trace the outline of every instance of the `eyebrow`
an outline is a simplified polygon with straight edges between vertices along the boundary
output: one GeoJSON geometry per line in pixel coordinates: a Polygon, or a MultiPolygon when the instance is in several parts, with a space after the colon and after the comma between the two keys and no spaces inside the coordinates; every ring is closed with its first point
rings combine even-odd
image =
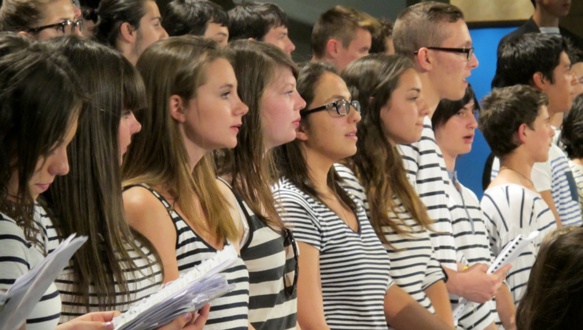
{"type": "Polygon", "coordinates": [[[234,84],[227,83],[227,84],[222,85],[218,88],[221,89],[234,88],[234,84]]]}
{"type": "Polygon", "coordinates": [[[334,95],[325,100],[325,103],[329,103],[330,101],[342,99],[349,101],[351,101],[351,98],[348,98],[348,100],[345,96],[341,95],[334,95]]]}
{"type": "Polygon", "coordinates": [[[411,91],[412,91],[420,93],[421,91],[421,89],[417,88],[412,88],[408,90],[411,91]]]}

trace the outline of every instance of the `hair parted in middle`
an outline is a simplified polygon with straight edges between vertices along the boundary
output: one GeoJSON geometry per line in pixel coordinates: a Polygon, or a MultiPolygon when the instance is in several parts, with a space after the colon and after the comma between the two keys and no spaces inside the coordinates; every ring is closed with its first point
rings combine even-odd
{"type": "Polygon", "coordinates": [[[189,159],[179,127],[179,123],[172,118],[169,107],[169,100],[172,95],[177,95],[185,101],[197,97],[197,91],[206,81],[208,75],[207,66],[217,59],[226,57],[215,41],[205,39],[200,36],[188,36],[172,37],[160,41],[147,48],[138,60],[137,67],[144,80],[148,97],[148,110],[138,114],[137,118],[142,124],[142,131],[136,134],[123,166],[124,186],[142,183],[163,187],[174,199],[187,218],[192,220],[195,225],[198,217],[192,197],[198,197],[203,211],[209,223],[209,230],[218,236],[235,240],[240,235],[228,209],[224,207],[228,202],[217,186],[216,177],[211,154],[207,154],[197,163],[192,172],[189,166],[189,159]]]}
{"type": "Polygon", "coordinates": [[[276,228],[285,227],[277,212],[270,186],[277,178],[276,171],[271,150],[266,150],[263,133],[261,117],[261,106],[264,93],[269,84],[276,80],[280,68],[286,68],[291,70],[293,76],[297,78],[298,72],[296,64],[280,49],[270,44],[248,40],[237,40],[229,43],[227,50],[238,81],[238,94],[243,102],[249,107],[249,112],[242,118],[242,125],[237,138],[238,142],[236,147],[231,150],[226,150],[216,157],[218,175],[230,177],[229,182],[237,194],[243,198],[253,212],[266,223],[276,228]]]}
{"type": "Polygon", "coordinates": [[[392,198],[397,197],[412,217],[423,227],[430,230],[432,221],[429,217],[425,208],[406,176],[402,158],[396,146],[392,146],[386,136],[381,115],[381,109],[390,101],[392,93],[399,86],[400,78],[407,70],[414,70],[413,62],[404,56],[398,55],[371,54],[353,62],[343,71],[342,75],[354,99],[360,101],[362,120],[358,123],[357,137],[357,153],[346,161],[347,165],[352,169],[364,187],[370,207],[370,213],[369,217],[377,235],[384,244],[389,244],[382,229],[385,226],[390,226],[397,234],[406,235],[402,222],[398,223],[390,217],[389,212],[399,215],[398,206],[392,198]]]}

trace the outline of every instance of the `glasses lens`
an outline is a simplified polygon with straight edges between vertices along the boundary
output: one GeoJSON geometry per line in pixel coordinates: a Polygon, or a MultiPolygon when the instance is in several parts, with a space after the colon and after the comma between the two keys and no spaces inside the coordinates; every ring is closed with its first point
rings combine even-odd
{"type": "Polygon", "coordinates": [[[351,106],[359,113],[361,112],[361,107],[359,101],[355,100],[351,102],[351,106]]]}
{"type": "Polygon", "coordinates": [[[73,30],[77,29],[77,31],[82,32],[83,30],[83,25],[84,21],[81,19],[79,20],[75,22],[74,22],[73,26],[73,30]]]}
{"type": "Polygon", "coordinates": [[[474,48],[470,48],[467,54],[467,60],[469,61],[471,58],[474,52],[474,48]]]}

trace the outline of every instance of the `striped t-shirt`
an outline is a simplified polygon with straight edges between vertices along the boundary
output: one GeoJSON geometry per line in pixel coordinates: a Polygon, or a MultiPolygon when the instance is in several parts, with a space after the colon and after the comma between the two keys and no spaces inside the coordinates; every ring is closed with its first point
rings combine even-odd
{"type": "MultiPolygon", "coordinates": [[[[397,145],[403,158],[404,164],[409,179],[426,207],[429,216],[435,221],[432,228],[436,231],[431,233],[432,242],[436,253],[436,257],[442,266],[457,270],[455,242],[452,233],[451,215],[448,208],[448,201],[449,197],[446,192],[449,180],[441,150],[435,141],[435,137],[429,117],[425,117],[421,140],[415,143],[406,145],[397,145]]],[[[451,295],[453,304],[458,298],[451,295]]]]}
{"type": "Polygon", "coordinates": [[[583,165],[575,163],[576,162],[570,161],[569,160],[569,165],[572,171],[577,187],[580,209],[583,213],[583,165]]]}
{"type": "MultiPolygon", "coordinates": [[[[44,255],[40,252],[38,248],[26,240],[23,230],[16,223],[16,222],[4,214],[0,213],[0,290],[7,290],[12,286],[16,279],[25,274],[31,269],[44,259],[44,255]]],[[[55,285],[52,283],[46,292],[28,317],[26,323],[26,329],[40,330],[53,329],[57,326],[59,320],[61,308],[61,301],[55,285]]]]}
{"type": "Polygon", "coordinates": [[[360,230],[356,233],[326,205],[300,190],[285,178],[282,178],[274,189],[274,197],[280,204],[280,216],[292,230],[297,241],[311,245],[320,252],[320,273],[324,313],[327,324],[331,329],[388,329],[383,307],[387,289],[394,283],[389,275],[390,262],[384,249],[369,222],[361,205],[355,213],[360,230]]]}
{"type": "MultiPolygon", "coordinates": [[[[234,290],[221,297],[215,299],[210,303],[211,309],[205,328],[211,330],[228,330],[226,329],[248,330],[249,277],[249,273],[242,259],[238,258],[234,265],[222,272],[226,277],[229,284],[235,284],[234,290]]],[[[164,206],[167,210],[172,220],[175,227],[177,236],[176,241],[176,254],[179,273],[185,273],[202,262],[212,257],[217,253],[216,249],[202,239],[175,210],[162,195],[147,185],[137,185],[150,191],[164,206]]]]}
{"type": "Polygon", "coordinates": [[[241,257],[244,261],[249,271],[249,321],[255,330],[286,329],[295,329],[297,321],[297,290],[292,289],[298,255],[294,256],[295,249],[291,245],[286,247],[284,238],[285,232],[276,231],[263,222],[247,205],[247,204],[236,195],[240,209],[249,227],[249,235],[241,248],[241,257]]]}
{"type": "MultiPolygon", "coordinates": [[[[97,295],[92,287],[89,288],[89,297],[88,306],[80,302],[81,292],[74,289],[75,277],[71,264],[60,273],[55,282],[60,293],[62,302],[61,323],[66,322],[89,312],[108,310],[127,311],[135,303],[158,291],[162,283],[163,278],[161,268],[155,257],[146,247],[142,247],[142,253],[146,255],[147,259],[142,258],[139,254],[128,246],[127,251],[137,268],[131,267],[120,258],[118,260],[122,266],[127,291],[122,291],[117,282],[115,284],[115,305],[111,307],[100,304],[97,295]]],[[[51,219],[41,207],[36,207],[35,219],[41,226],[44,236],[45,253],[50,253],[60,244],[58,235],[51,219]]]]}
{"type": "MultiPolygon", "coordinates": [[[[549,157],[547,162],[535,163],[532,169],[531,178],[538,192],[551,190],[551,194],[561,221],[564,226],[579,226],[583,224],[582,215],[578,199],[577,188],[574,177],[569,166],[568,160],[564,152],[555,144],[551,144],[549,151],[549,157]]],[[[499,160],[495,157],[492,167],[492,173],[491,178],[493,179],[497,176],[500,166],[499,160]]]]}
{"type": "MultiPolygon", "coordinates": [[[[390,218],[398,224],[407,234],[399,235],[389,225],[383,228],[384,236],[391,245],[385,245],[391,264],[390,274],[395,283],[415,299],[431,313],[435,313],[432,303],[424,291],[430,286],[439,281],[444,281],[444,274],[439,264],[435,258],[429,232],[414,220],[398,198],[393,197],[393,201],[397,207],[397,214],[389,211],[390,218]]],[[[342,178],[345,187],[365,209],[368,216],[370,213],[369,204],[363,187],[351,170],[341,164],[335,164],[336,171],[342,178]]]]}
{"type": "MultiPolygon", "coordinates": [[[[493,260],[489,244],[488,234],[481,209],[479,201],[474,193],[457,181],[454,171],[450,171],[450,183],[448,187],[448,193],[450,202],[449,206],[452,217],[452,221],[453,233],[458,253],[460,253],[468,266],[478,263],[491,264],[493,260]]],[[[459,325],[465,329],[483,329],[496,320],[497,316],[495,301],[489,301],[483,304],[471,302],[467,302],[464,309],[464,313],[458,318],[459,325]]],[[[454,304],[451,309],[455,310],[458,304],[454,304]]]]}
{"type": "Polygon", "coordinates": [[[526,236],[536,230],[540,231],[538,237],[530,244],[526,248],[512,264],[512,267],[507,276],[506,280],[514,299],[515,304],[519,303],[526,288],[531,270],[541,244],[545,236],[556,228],[556,223],[553,214],[538,193],[515,184],[504,184],[487,189],[481,201],[481,207],[484,214],[492,252],[497,256],[505,246],[519,234],[526,236]]]}

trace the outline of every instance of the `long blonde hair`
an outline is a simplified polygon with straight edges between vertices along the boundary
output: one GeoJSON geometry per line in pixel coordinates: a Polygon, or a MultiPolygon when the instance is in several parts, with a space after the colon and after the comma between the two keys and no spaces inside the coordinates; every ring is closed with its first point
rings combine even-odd
{"type": "Polygon", "coordinates": [[[136,135],[135,140],[127,155],[123,168],[124,186],[140,183],[161,187],[171,196],[187,218],[193,220],[199,217],[191,196],[199,197],[202,210],[208,221],[210,232],[222,237],[235,240],[238,236],[238,229],[232,220],[229,210],[225,206],[228,202],[217,185],[213,162],[210,155],[205,155],[196,165],[192,173],[189,166],[189,159],[178,124],[170,115],[169,100],[172,95],[178,95],[185,101],[197,96],[197,89],[206,81],[206,69],[211,62],[225,55],[214,41],[192,36],[170,37],[158,42],[146,49],[137,63],[137,67],[144,80],[148,96],[149,109],[137,115],[138,120],[142,123],[142,131],[136,135]]]}

